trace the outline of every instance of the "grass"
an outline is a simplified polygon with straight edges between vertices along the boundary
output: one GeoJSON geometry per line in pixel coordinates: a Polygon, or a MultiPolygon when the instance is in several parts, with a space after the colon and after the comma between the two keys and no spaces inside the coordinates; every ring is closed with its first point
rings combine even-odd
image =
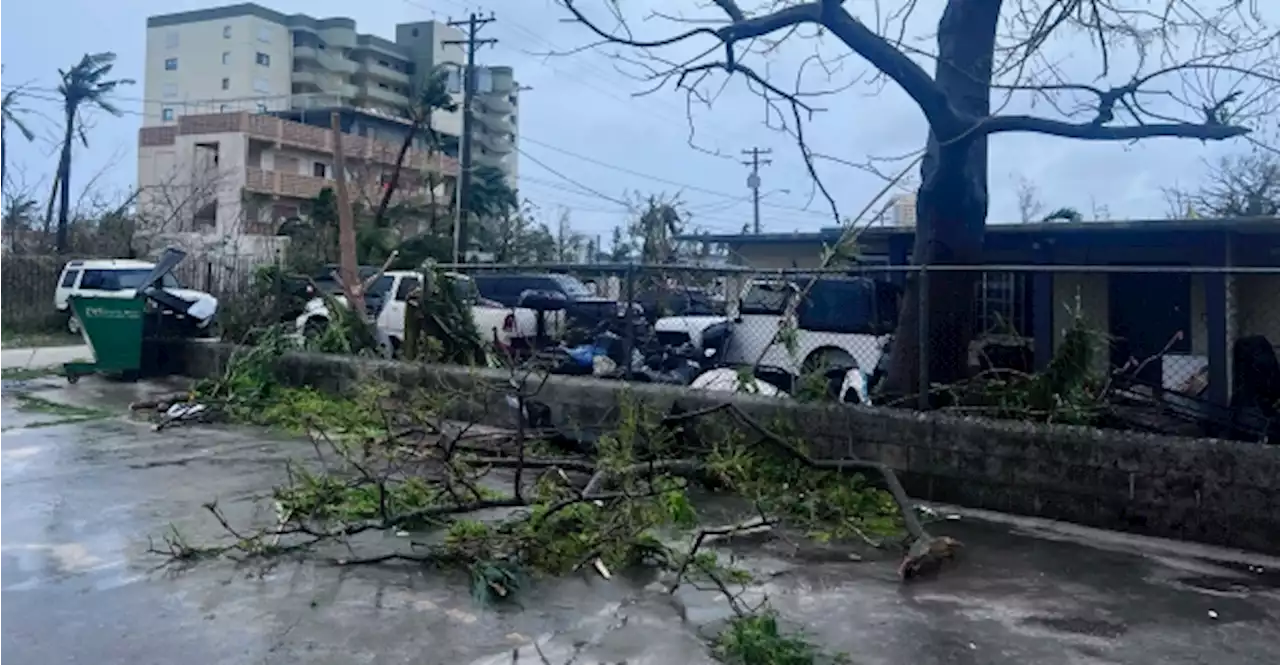
{"type": "Polygon", "coordinates": [[[30,380],[47,377],[62,376],[66,374],[61,366],[51,366],[49,367],[11,367],[0,370],[0,378],[7,380],[14,380],[19,381],[30,380]]]}
{"type": "Polygon", "coordinates": [[[0,347],[9,348],[56,347],[65,346],[75,346],[84,344],[83,336],[73,335],[65,331],[24,332],[0,331],[0,347]]]}
{"type": "MultiPolygon", "coordinates": [[[[60,403],[27,393],[19,393],[14,396],[18,402],[18,408],[23,411],[47,414],[57,418],[24,425],[18,428],[25,428],[46,427],[104,419],[113,416],[112,412],[101,409],[60,403]]],[[[14,428],[3,428],[7,431],[14,428]]]]}

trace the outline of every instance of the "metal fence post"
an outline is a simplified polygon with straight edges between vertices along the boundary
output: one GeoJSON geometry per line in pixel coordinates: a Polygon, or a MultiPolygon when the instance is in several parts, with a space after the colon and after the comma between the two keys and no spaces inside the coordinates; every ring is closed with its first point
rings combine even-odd
{"type": "Polygon", "coordinates": [[[925,410],[930,409],[930,395],[931,391],[929,367],[930,352],[929,287],[929,278],[927,266],[921,264],[917,278],[918,334],[917,344],[918,348],[918,408],[925,410]]]}
{"type": "Polygon", "coordinates": [[[632,373],[632,357],[635,345],[635,327],[632,321],[632,309],[635,296],[635,267],[634,263],[628,263],[625,274],[625,283],[624,287],[625,299],[625,306],[623,322],[625,327],[624,346],[624,378],[630,380],[632,373]]]}

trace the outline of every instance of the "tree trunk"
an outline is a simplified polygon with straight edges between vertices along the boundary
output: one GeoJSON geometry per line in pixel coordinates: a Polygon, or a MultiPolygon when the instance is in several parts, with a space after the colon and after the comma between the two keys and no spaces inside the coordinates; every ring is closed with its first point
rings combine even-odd
{"type": "Polygon", "coordinates": [[[69,199],[70,190],[69,185],[69,178],[71,169],[72,147],[75,114],[74,110],[69,109],[66,114],[66,125],[63,145],[59,163],[58,176],[58,191],[59,207],[55,247],[58,254],[64,254],[68,249],[69,199]]]}
{"type": "Polygon", "coordinates": [[[357,263],[355,229],[353,214],[347,187],[340,115],[334,112],[331,117],[338,223],[339,269],[341,286],[353,313],[361,320],[368,320],[362,284],[357,263]]]}
{"type": "MultiPolygon", "coordinates": [[[[922,181],[917,196],[917,223],[912,263],[917,266],[942,265],[979,265],[983,260],[984,227],[988,209],[987,173],[988,162],[986,135],[964,138],[965,126],[940,138],[931,127],[926,155],[921,164],[922,181]]],[[[918,394],[930,386],[920,386],[920,362],[926,362],[929,384],[952,384],[967,375],[968,348],[971,337],[977,271],[934,271],[922,277],[918,272],[908,278],[884,391],[891,396],[918,394]],[[921,331],[921,310],[927,312],[927,326],[921,331]],[[926,298],[921,302],[921,279],[926,280],[926,298]],[[923,350],[928,357],[921,359],[921,333],[927,341],[923,350]]],[[[960,113],[980,118],[990,114],[990,91],[995,33],[1001,3],[988,0],[950,0],[938,26],[939,57],[934,78],[952,106],[960,113]]]]}
{"type": "Polygon", "coordinates": [[[13,226],[9,229],[9,252],[18,253],[18,220],[9,220],[9,208],[4,199],[4,186],[9,174],[5,172],[9,162],[9,143],[5,136],[5,127],[4,114],[0,112],[0,216],[5,226],[13,226]]]}
{"type": "Polygon", "coordinates": [[[413,141],[420,129],[420,123],[414,120],[400,148],[395,166],[392,172],[391,178],[383,193],[374,217],[374,226],[380,225],[392,197],[398,187],[404,161],[413,141]]]}

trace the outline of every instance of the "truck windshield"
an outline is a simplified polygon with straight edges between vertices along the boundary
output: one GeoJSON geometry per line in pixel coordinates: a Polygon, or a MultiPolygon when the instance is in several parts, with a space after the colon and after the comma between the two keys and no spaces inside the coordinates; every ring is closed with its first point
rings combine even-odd
{"type": "Polygon", "coordinates": [[[809,331],[851,334],[880,334],[883,327],[877,317],[876,288],[872,279],[820,279],[815,282],[797,312],[799,328],[809,331]]]}
{"type": "Polygon", "coordinates": [[[755,282],[750,285],[742,299],[740,307],[740,314],[771,315],[779,315],[783,314],[788,301],[793,292],[793,286],[785,282],[755,282]]]}
{"type": "Polygon", "coordinates": [[[473,280],[464,278],[452,278],[450,279],[455,296],[464,304],[473,305],[479,300],[480,295],[477,286],[473,280]]]}
{"type": "Polygon", "coordinates": [[[587,286],[577,278],[567,275],[556,274],[552,276],[556,283],[563,291],[568,296],[574,298],[586,298],[593,297],[593,294],[587,286]]]}

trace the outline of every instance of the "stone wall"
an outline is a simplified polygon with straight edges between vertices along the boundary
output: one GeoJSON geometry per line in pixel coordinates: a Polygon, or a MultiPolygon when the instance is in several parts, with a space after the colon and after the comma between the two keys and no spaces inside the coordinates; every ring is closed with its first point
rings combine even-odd
{"type": "MultiPolygon", "coordinates": [[[[556,423],[570,423],[589,431],[607,427],[619,416],[619,400],[626,396],[659,409],[705,407],[729,399],[762,422],[782,426],[805,437],[816,457],[851,456],[881,461],[898,470],[909,493],[920,499],[1068,521],[1088,525],[1280,554],[1280,447],[1225,441],[1161,437],[1128,432],[951,417],[845,405],[798,404],[772,398],[705,393],[647,384],[634,385],[574,377],[551,377],[535,398],[550,407],[556,423]]],[[[408,389],[446,387],[485,397],[469,406],[470,415],[492,425],[510,425],[511,411],[500,388],[510,380],[508,372],[363,360],[312,354],[291,354],[283,360],[287,380],[337,392],[364,381],[382,377],[408,389]]],[[[188,375],[211,376],[224,366],[232,347],[218,344],[188,344],[182,354],[188,375]]]]}

